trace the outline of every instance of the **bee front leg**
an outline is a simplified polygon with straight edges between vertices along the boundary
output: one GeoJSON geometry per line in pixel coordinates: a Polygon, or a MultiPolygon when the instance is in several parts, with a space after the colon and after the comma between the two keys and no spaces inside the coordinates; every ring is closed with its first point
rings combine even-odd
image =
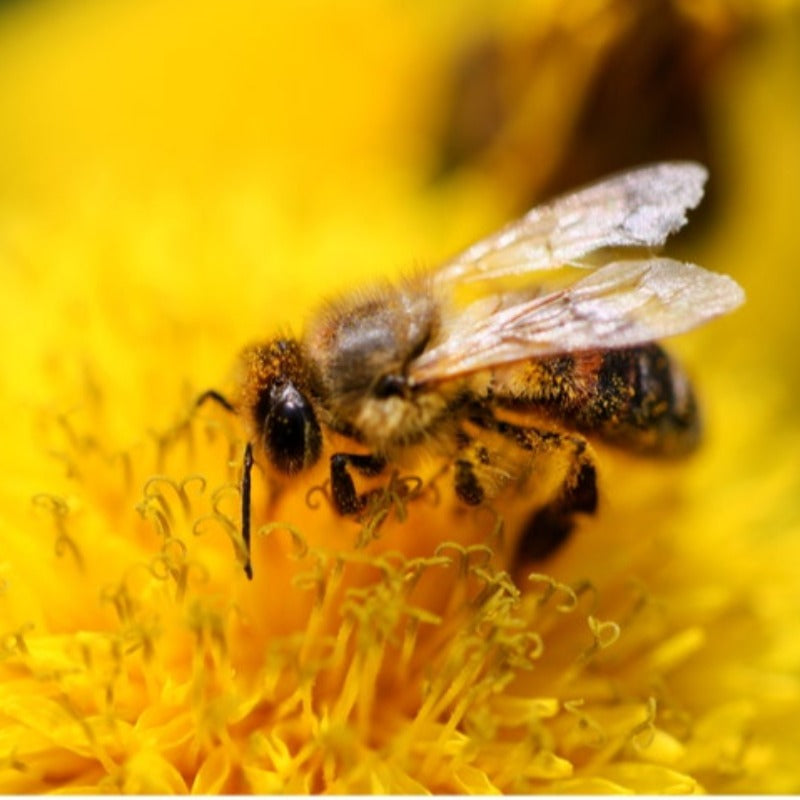
{"type": "Polygon", "coordinates": [[[235,409],[232,403],[220,392],[212,389],[213,390],[207,390],[200,394],[195,400],[194,407],[198,408],[203,405],[208,401],[212,401],[216,403],[228,412],[235,413],[235,409]]]}
{"type": "Polygon", "coordinates": [[[366,504],[368,495],[357,493],[351,476],[347,469],[348,465],[352,467],[361,474],[370,477],[380,474],[386,467],[386,460],[373,455],[337,453],[331,456],[330,465],[331,487],[333,503],[337,511],[344,516],[355,514],[362,510],[366,504]]]}
{"type": "MultiPolygon", "coordinates": [[[[251,556],[251,496],[253,459],[252,444],[247,442],[243,454],[242,469],[240,486],[241,502],[241,535],[245,556],[244,571],[248,579],[252,581],[253,575],[251,556]]],[[[230,413],[236,413],[234,405],[222,394],[216,390],[206,390],[196,398],[194,405],[195,410],[209,401],[214,402],[230,413]]]]}

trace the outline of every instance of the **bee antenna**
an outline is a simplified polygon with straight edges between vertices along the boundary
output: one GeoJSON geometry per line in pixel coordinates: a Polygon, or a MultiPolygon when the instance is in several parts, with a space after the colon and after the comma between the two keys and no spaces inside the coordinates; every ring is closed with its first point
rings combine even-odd
{"type": "Polygon", "coordinates": [[[251,558],[250,530],[251,524],[251,475],[253,463],[252,446],[249,441],[245,447],[243,458],[241,485],[241,522],[242,538],[245,550],[245,559],[244,570],[248,579],[252,581],[253,573],[251,558]]]}
{"type": "MultiPolygon", "coordinates": [[[[253,463],[252,446],[249,441],[244,449],[241,482],[241,531],[245,552],[244,571],[248,579],[252,581],[253,573],[251,558],[251,475],[253,463]]],[[[214,389],[205,391],[197,397],[194,404],[195,410],[209,400],[216,403],[229,412],[236,413],[234,405],[222,394],[214,389]]]]}

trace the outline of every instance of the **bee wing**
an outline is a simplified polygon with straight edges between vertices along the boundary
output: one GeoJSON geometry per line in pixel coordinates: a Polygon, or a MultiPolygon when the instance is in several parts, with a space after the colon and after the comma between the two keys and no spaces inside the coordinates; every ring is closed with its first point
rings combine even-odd
{"type": "Polygon", "coordinates": [[[440,267],[434,274],[434,280],[443,284],[459,280],[474,281],[526,273],[576,263],[581,257],[601,248],[618,247],[657,247],[662,245],[670,234],[681,228],[686,222],[686,212],[700,203],[708,172],[703,166],[692,162],[663,162],[621,173],[532,209],[523,217],[470,247],[440,267]]]}
{"type": "Polygon", "coordinates": [[[445,336],[424,352],[410,365],[409,376],[415,384],[436,381],[521,360],[583,350],[629,347],[686,331],[712,318],[732,310],[744,302],[744,292],[732,278],[689,264],[665,258],[614,262],[594,271],[568,288],[519,301],[519,294],[512,301],[497,295],[477,302],[445,326],[445,336]]]}

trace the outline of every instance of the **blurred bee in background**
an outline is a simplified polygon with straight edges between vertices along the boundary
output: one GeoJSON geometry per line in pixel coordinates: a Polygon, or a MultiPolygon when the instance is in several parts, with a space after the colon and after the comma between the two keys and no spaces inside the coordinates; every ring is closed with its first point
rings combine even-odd
{"type": "Polygon", "coordinates": [[[647,455],[682,455],[699,441],[698,411],[688,378],[654,340],[683,332],[741,305],[745,295],[734,279],[651,253],[686,222],[686,211],[698,205],[708,173],[701,165],[670,161],[625,172],[538,207],[431,272],[412,276],[400,283],[364,288],[323,306],[301,339],[278,338],[243,352],[240,391],[232,403],[215,391],[204,394],[243,416],[250,431],[242,474],[242,527],[249,577],[250,483],[255,447],[278,475],[293,476],[317,464],[330,434],[345,438],[356,452],[330,452],[330,490],[333,506],[342,515],[356,515],[364,509],[370,493],[359,491],[353,476],[377,477],[390,465],[413,463],[422,450],[448,460],[458,500],[471,507],[492,500],[504,487],[531,473],[531,465],[556,453],[562,466],[554,496],[534,513],[525,538],[528,557],[546,555],[569,533],[575,513],[593,513],[597,506],[596,469],[586,434],[647,455]],[[476,284],[487,290],[466,305],[456,295],[467,284],[476,284]],[[499,281],[523,276],[522,289],[498,291],[499,281]],[[613,259],[613,251],[625,248],[629,257],[613,259]],[[523,281],[536,272],[536,283],[523,281]]]}

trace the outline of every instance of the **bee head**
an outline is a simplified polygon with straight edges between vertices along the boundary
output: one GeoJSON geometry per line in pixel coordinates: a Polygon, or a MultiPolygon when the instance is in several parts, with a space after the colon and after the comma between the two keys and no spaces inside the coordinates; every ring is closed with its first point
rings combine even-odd
{"type": "Polygon", "coordinates": [[[256,440],[260,441],[271,464],[282,473],[293,474],[311,466],[319,459],[322,447],[322,435],[312,400],[314,383],[313,373],[297,341],[290,339],[277,339],[265,345],[253,347],[244,353],[247,377],[244,383],[242,406],[250,410],[250,420],[256,440]]]}

